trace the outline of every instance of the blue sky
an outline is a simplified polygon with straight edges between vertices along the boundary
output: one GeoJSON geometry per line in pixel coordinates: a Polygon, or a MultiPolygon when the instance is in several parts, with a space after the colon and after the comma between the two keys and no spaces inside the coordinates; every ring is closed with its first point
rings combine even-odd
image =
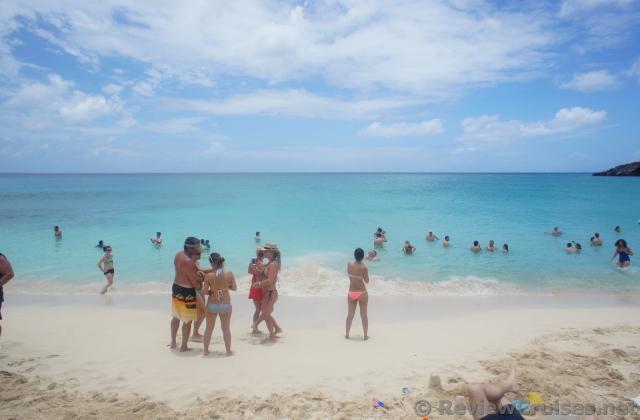
{"type": "Polygon", "coordinates": [[[248,2],[200,1],[4,1],[0,13],[0,172],[176,172],[327,171],[593,171],[640,158],[640,0],[489,1],[435,0],[370,1],[330,0],[311,2],[275,1],[248,2]]]}

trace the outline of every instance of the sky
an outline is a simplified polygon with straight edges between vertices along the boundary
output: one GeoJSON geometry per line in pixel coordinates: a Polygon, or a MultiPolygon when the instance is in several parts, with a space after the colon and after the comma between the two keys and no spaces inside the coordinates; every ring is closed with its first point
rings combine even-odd
{"type": "Polygon", "coordinates": [[[640,159],[640,0],[489,1],[475,0],[416,0],[220,1],[212,0],[170,1],[0,0],[0,172],[84,173],[89,172],[436,172],[589,172],[640,159]]]}

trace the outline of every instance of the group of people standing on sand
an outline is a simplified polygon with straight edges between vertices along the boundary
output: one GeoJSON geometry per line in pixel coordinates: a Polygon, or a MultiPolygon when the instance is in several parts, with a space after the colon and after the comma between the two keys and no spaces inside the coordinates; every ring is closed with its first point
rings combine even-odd
{"type": "MultiPolygon", "coordinates": [[[[182,322],[182,333],[180,351],[189,351],[188,343],[194,322],[193,338],[203,338],[204,355],[208,355],[213,331],[219,317],[227,355],[232,355],[230,323],[232,312],[230,292],[238,290],[233,272],[225,270],[225,258],[215,251],[209,255],[210,268],[202,268],[198,265],[202,252],[201,240],[192,236],[185,239],[183,250],[177,253],[174,259],[175,275],[172,292],[171,348],[177,348],[177,334],[182,322]],[[204,336],[199,335],[199,327],[206,320],[204,336]]],[[[253,333],[259,333],[258,325],[264,320],[269,332],[269,339],[274,340],[282,330],[273,316],[274,306],[278,299],[277,283],[281,265],[281,254],[276,244],[267,243],[256,251],[256,257],[250,262],[249,271],[253,276],[248,298],[253,300],[255,309],[252,327],[253,333]]]]}

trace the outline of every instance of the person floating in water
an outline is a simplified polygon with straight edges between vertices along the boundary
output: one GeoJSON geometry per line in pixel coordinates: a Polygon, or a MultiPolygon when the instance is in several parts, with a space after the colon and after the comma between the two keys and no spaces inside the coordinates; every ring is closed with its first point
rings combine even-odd
{"type": "Polygon", "coordinates": [[[426,240],[431,242],[439,240],[439,238],[435,235],[434,235],[432,231],[429,231],[426,237],[426,240]]]}
{"type": "Polygon", "coordinates": [[[255,242],[260,242],[261,240],[261,236],[259,231],[256,231],[255,234],[254,238],[255,242]]]}
{"type": "Polygon", "coordinates": [[[356,309],[359,305],[361,319],[363,328],[364,340],[368,340],[368,316],[367,312],[368,302],[368,295],[366,287],[369,281],[368,267],[363,263],[364,255],[364,250],[358,247],[354,252],[355,261],[348,263],[347,270],[350,283],[348,294],[348,312],[345,325],[346,329],[345,338],[349,339],[350,330],[356,309]]]}
{"type": "Polygon", "coordinates": [[[373,261],[371,262],[379,261],[379,257],[377,255],[377,251],[375,250],[370,250],[365,258],[368,261],[373,261]]]}
{"type": "Polygon", "coordinates": [[[570,254],[575,254],[577,251],[575,247],[574,247],[572,242],[569,242],[566,244],[565,251],[570,254]]]}
{"type": "Polygon", "coordinates": [[[156,232],[156,237],[154,238],[150,238],[150,240],[153,245],[160,246],[162,243],[161,232],[156,232]]]}
{"type": "Polygon", "coordinates": [[[497,249],[495,245],[494,240],[490,240],[488,244],[486,249],[490,252],[494,252],[497,249]]]}
{"type": "Polygon", "coordinates": [[[558,237],[562,235],[562,231],[560,231],[558,227],[554,227],[551,232],[545,232],[545,234],[550,234],[554,237],[558,237]]]}
{"type": "Polygon", "coordinates": [[[444,248],[448,248],[450,245],[450,237],[447,235],[446,235],[443,240],[442,245],[444,248]]]}
{"type": "Polygon", "coordinates": [[[618,258],[617,267],[622,268],[630,266],[631,264],[630,256],[633,256],[633,251],[628,246],[626,240],[620,238],[615,244],[616,250],[611,260],[613,261],[617,256],[618,258]]]}
{"type": "Polygon", "coordinates": [[[96,248],[100,248],[100,249],[104,248],[104,242],[103,240],[99,240],[98,245],[97,243],[96,248]]]}
{"type": "Polygon", "coordinates": [[[614,230],[616,233],[620,233],[621,232],[621,228],[619,225],[615,227],[614,230]]]}
{"type": "Polygon", "coordinates": [[[591,239],[590,242],[592,246],[602,246],[603,244],[603,242],[601,238],[600,239],[600,235],[597,231],[591,239]]]}
{"type": "Polygon", "coordinates": [[[509,253],[509,245],[505,243],[506,244],[503,244],[502,248],[502,252],[505,253],[509,253]]]}
{"type": "Polygon", "coordinates": [[[405,243],[403,247],[403,251],[405,255],[411,255],[415,252],[416,248],[416,247],[412,245],[409,241],[405,241],[405,243]]]}
{"type": "Polygon", "coordinates": [[[470,249],[472,252],[477,253],[481,252],[482,250],[481,246],[480,246],[478,241],[477,240],[473,242],[473,244],[470,249]]]}
{"type": "MultiPolygon", "coordinates": [[[[14,272],[12,266],[6,257],[0,252],[0,320],[2,320],[2,316],[1,311],[2,305],[4,298],[3,286],[7,284],[11,280],[14,278],[14,272]]],[[[2,332],[1,325],[0,328],[0,336],[2,332]]]]}
{"type": "Polygon", "coordinates": [[[114,262],[112,254],[112,246],[104,246],[103,251],[104,249],[105,254],[97,263],[98,267],[103,273],[107,281],[107,285],[102,289],[101,294],[105,294],[113,285],[115,272],[114,269],[114,262]]]}
{"type": "Polygon", "coordinates": [[[57,238],[62,238],[62,231],[59,226],[56,225],[54,228],[54,236],[57,238]]]}

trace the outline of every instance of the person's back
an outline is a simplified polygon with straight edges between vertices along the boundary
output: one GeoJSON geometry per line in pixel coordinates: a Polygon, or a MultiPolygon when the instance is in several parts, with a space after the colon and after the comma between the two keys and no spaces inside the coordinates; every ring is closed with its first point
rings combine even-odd
{"type": "Polygon", "coordinates": [[[350,281],[350,291],[365,291],[366,289],[365,284],[366,274],[368,274],[368,269],[364,263],[352,261],[348,263],[348,267],[347,269],[350,281]]]}
{"type": "Polygon", "coordinates": [[[233,274],[222,269],[219,269],[214,272],[210,273],[205,276],[205,282],[209,291],[209,303],[223,303],[227,304],[230,303],[229,287],[231,283],[230,278],[233,274]]]}

